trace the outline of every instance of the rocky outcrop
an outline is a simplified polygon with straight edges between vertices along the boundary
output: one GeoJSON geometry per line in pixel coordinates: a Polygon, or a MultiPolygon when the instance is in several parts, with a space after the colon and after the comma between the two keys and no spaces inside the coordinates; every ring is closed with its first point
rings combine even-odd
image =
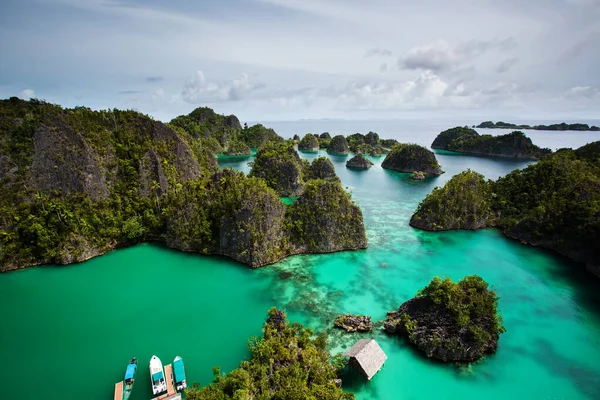
{"type": "Polygon", "coordinates": [[[231,141],[228,145],[225,155],[234,156],[249,155],[253,154],[251,149],[246,143],[238,141],[231,141]]]}
{"type": "Polygon", "coordinates": [[[402,304],[399,309],[388,313],[384,328],[387,333],[396,334],[407,337],[408,341],[428,357],[447,362],[471,362],[477,360],[486,354],[496,352],[498,345],[499,334],[505,331],[496,310],[498,299],[494,292],[489,290],[487,283],[477,276],[472,276],[455,283],[447,279],[443,281],[437,277],[414,298],[402,304]]]}
{"type": "Polygon", "coordinates": [[[318,139],[313,135],[309,133],[304,136],[300,142],[299,141],[298,148],[299,150],[310,151],[315,151],[319,150],[320,147],[318,139]]]}
{"type": "Polygon", "coordinates": [[[347,162],[346,165],[347,168],[362,169],[367,169],[374,165],[373,164],[373,163],[362,155],[362,153],[358,153],[358,154],[347,162]]]}
{"type": "Polygon", "coordinates": [[[396,144],[391,150],[382,163],[383,168],[400,172],[411,173],[415,171],[422,171],[426,176],[435,175],[439,175],[443,173],[433,152],[421,146],[414,144],[396,144]]]}
{"type": "Polygon", "coordinates": [[[359,207],[354,204],[339,182],[331,180],[312,180],[307,183],[303,194],[288,210],[288,217],[290,222],[292,242],[295,248],[295,252],[302,253],[323,253],[334,252],[346,249],[360,249],[368,247],[362,213],[359,207]]]}
{"type": "Polygon", "coordinates": [[[320,140],[321,139],[331,139],[331,134],[330,136],[329,132],[324,132],[319,135],[320,140]]]}
{"type": "Polygon", "coordinates": [[[433,231],[464,229],[474,230],[487,227],[495,222],[495,215],[492,209],[492,191],[491,184],[481,175],[471,170],[467,170],[451,178],[443,188],[436,189],[423,200],[410,220],[410,225],[417,228],[433,231]]]}
{"type": "Polygon", "coordinates": [[[160,196],[167,193],[169,188],[168,179],[163,169],[160,158],[154,148],[150,148],[142,158],[140,162],[140,177],[139,192],[142,197],[151,197],[156,195],[160,196]]]}
{"type": "Polygon", "coordinates": [[[334,326],[338,328],[343,329],[348,332],[370,332],[373,328],[373,324],[370,316],[365,316],[350,314],[342,314],[336,318],[334,326]]]}
{"type": "Polygon", "coordinates": [[[316,157],[312,162],[309,171],[308,175],[308,179],[318,179],[333,180],[340,181],[336,174],[334,165],[329,158],[325,157],[316,157]]]}
{"type": "Polygon", "coordinates": [[[271,143],[259,149],[256,156],[250,175],[259,178],[264,179],[269,187],[273,188],[279,196],[288,197],[298,196],[302,193],[304,181],[303,180],[304,166],[298,154],[291,143],[271,143]]]}
{"type": "Polygon", "coordinates": [[[452,151],[467,154],[487,156],[529,159],[538,159],[545,155],[550,153],[550,149],[542,149],[534,145],[531,140],[523,132],[516,131],[506,135],[497,136],[487,135],[480,135],[472,129],[468,128],[457,127],[441,132],[432,144],[432,148],[452,151]]]}
{"type": "Polygon", "coordinates": [[[336,154],[345,155],[349,153],[349,146],[347,141],[345,137],[341,135],[337,135],[332,138],[327,148],[327,152],[331,154],[336,154]]]}
{"type": "Polygon", "coordinates": [[[424,180],[425,178],[425,174],[421,171],[414,171],[412,175],[411,174],[411,179],[416,180],[424,180]]]}

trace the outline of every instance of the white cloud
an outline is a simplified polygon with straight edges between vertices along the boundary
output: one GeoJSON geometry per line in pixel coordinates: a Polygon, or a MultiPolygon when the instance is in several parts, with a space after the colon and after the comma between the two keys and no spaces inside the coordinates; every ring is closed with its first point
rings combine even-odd
{"type": "Polygon", "coordinates": [[[472,58],[482,55],[492,50],[504,51],[515,47],[517,42],[512,38],[508,38],[503,40],[496,39],[487,41],[473,40],[461,43],[455,46],[453,46],[443,39],[426,45],[413,47],[404,54],[398,58],[398,65],[400,69],[415,70],[420,69],[438,72],[459,67],[472,58]]]}
{"type": "Polygon", "coordinates": [[[35,91],[32,89],[25,89],[20,92],[19,91],[18,97],[25,100],[28,100],[35,97],[35,91]]]}
{"type": "Polygon", "coordinates": [[[184,101],[194,104],[199,104],[204,102],[235,101],[241,100],[256,90],[262,88],[264,85],[254,84],[250,83],[248,73],[242,73],[239,79],[219,84],[207,81],[202,71],[197,71],[185,84],[181,94],[184,101]]]}
{"type": "Polygon", "coordinates": [[[600,89],[590,86],[574,86],[565,91],[565,96],[572,98],[578,98],[585,97],[590,98],[594,96],[600,92],[600,89]]]}
{"type": "Polygon", "coordinates": [[[378,48],[368,49],[364,56],[365,57],[367,58],[372,57],[388,57],[393,55],[392,51],[386,49],[380,48],[378,48]]]}

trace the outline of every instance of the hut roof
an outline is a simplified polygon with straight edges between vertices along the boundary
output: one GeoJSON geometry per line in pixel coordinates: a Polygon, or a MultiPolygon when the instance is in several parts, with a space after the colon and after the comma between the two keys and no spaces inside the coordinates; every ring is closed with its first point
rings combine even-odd
{"type": "Polygon", "coordinates": [[[387,359],[386,355],[374,339],[361,339],[351,348],[343,354],[343,355],[355,360],[355,364],[369,380],[377,373],[387,359]]]}

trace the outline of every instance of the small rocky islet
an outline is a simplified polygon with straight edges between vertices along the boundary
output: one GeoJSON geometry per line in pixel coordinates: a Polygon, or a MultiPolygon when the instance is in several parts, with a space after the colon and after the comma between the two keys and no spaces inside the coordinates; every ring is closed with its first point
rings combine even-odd
{"type": "Polygon", "coordinates": [[[360,169],[367,169],[373,166],[374,164],[361,153],[359,153],[345,163],[347,168],[360,169]]]}
{"type": "Polygon", "coordinates": [[[497,309],[498,298],[496,294],[481,277],[474,275],[464,278],[456,283],[448,278],[443,279],[436,277],[413,298],[402,304],[398,310],[389,312],[384,327],[385,331],[390,334],[397,334],[407,338],[409,342],[428,357],[447,362],[474,362],[486,354],[496,352],[498,345],[499,335],[505,331],[502,322],[502,318],[497,309]]]}
{"type": "Polygon", "coordinates": [[[425,176],[437,176],[443,173],[434,153],[422,146],[415,144],[410,144],[397,143],[393,147],[382,163],[382,168],[405,173],[421,172],[425,176]]]}

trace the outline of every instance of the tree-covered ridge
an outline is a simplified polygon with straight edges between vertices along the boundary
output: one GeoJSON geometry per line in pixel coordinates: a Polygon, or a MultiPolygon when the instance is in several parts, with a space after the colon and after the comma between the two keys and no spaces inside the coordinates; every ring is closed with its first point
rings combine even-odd
{"type": "Polygon", "coordinates": [[[477,185],[465,184],[467,180],[476,179],[474,172],[464,172],[452,178],[443,189],[436,189],[424,199],[411,219],[411,225],[427,230],[476,229],[491,226],[499,227],[508,236],[531,244],[549,248],[580,262],[585,262],[590,270],[598,272],[597,267],[600,263],[600,142],[594,142],[574,151],[569,149],[561,150],[522,170],[516,170],[494,182],[487,183],[479,176],[477,185]],[[470,211],[465,214],[465,210],[487,210],[491,205],[491,212],[477,213],[470,211]],[[465,215],[474,223],[468,224],[456,223],[464,220],[465,215]]]}
{"type": "Polygon", "coordinates": [[[268,143],[259,149],[254,160],[251,164],[252,168],[249,176],[254,176],[265,180],[268,186],[272,188],[281,196],[288,197],[297,196],[302,193],[304,182],[304,176],[308,169],[308,161],[301,159],[296,151],[292,142],[268,143]]]}
{"type": "Polygon", "coordinates": [[[267,321],[264,327],[264,337],[250,340],[250,360],[242,362],[238,368],[225,375],[221,375],[219,368],[214,368],[215,380],[210,385],[201,388],[197,383],[185,391],[186,400],[245,400],[254,399],[258,400],[281,399],[348,400],[354,399],[354,394],[346,393],[336,386],[337,373],[336,368],[331,364],[329,353],[325,350],[326,338],[323,334],[318,334],[315,338],[312,330],[297,323],[290,324],[284,311],[273,308],[269,311],[267,321]]]}
{"type": "Polygon", "coordinates": [[[425,176],[434,175],[439,175],[443,173],[439,164],[433,152],[417,144],[409,144],[397,143],[392,148],[390,152],[383,161],[382,166],[384,169],[388,169],[400,172],[411,173],[418,171],[422,172],[425,176]]]}
{"type": "Polygon", "coordinates": [[[398,311],[389,312],[385,327],[386,332],[399,334],[407,337],[410,343],[414,345],[427,356],[445,361],[459,361],[470,362],[481,358],[484,354],[496,351],[500,334],[505,332],[500,314],[497,308],[498,296],[481,277],[475,275],[464,278],[456,283],[449,278],[443,279],[436,277],[425,287],[417,293],[416,297],[402,304],[398,311]]]}
{"type": "Polygon", "coordinates": [[[485,121],[478,125],[477,128],[500,129],[530,129],[535,130],[558,131],[600,131],[600,127],[596,126],[590,126],[584,123],[578,123],[568,124],[564,122],[559,124],[541,125],[536,125],[520,124],[520,125],[499,121],[495,123],[492,121],[485,121]]]}
{"type": "Polygon", "coordinates": [[[438,135],[432,144],[432,148],[447,150],[468,154],[490,156],[532,159],[538,159],[551,152],[549,149],[542,149],[532,143],[531,139],[519,130],[506,135],[495,136],[491,135],[479,135],[475,130],[465,127],[455,127],[442,132],[438,135]]]}
{"type": "Polygon", "coordinates": [[[251,154],[251,148],[257,148],[268,142],[279,142],[284,140],[271,129],[259,124],[249,127],[245,124],[243,129],[237,117],[233,115],[227,116],[218,114],[208,107],[199,107],[187,115],[178,116],[170,121],[169,125],[178,127],[184,130],[195,139],[202,139],[208,143],[212,143],[212,148],[217,152],[222,152],[230,155],[251,154]]]}
{"type": "MultiPolygon", "coordinates": [[[[357,233],[357,242],[352,244],[337,237],[328,237],[325,244],[309,249],[306,242],[292,240],[293,221],[287,208],[264,180],[231,171],[219,171],[213,148],[206,145],[206,137],[195,138],[179,126],[169,127],[137,112],[116,110],[96,111],[81,107],[68,109],[34,100],[27,102],[15,98],[0,102],[0,180],[3,190],[0,196],[0,271],[40,264],[68,264],[100,255],[116,247],[152,240],[165,241],[170,247],[209,254],[221,254],[255,267],[275,262],[289,255],[322,248],[327,252],[366,247],[364,228],[360,229],[353,223],[339,229],[357,233]]],[[[334,192],[346,194],[330,166],[320,160],[314,170],[307,162],[302,162],[302,177],[325,177],[335,183],[334,192]]],[[[304,222],[314,213],[329,212],[328,218],[336,219],[339,214],[342,225],[349,207],[331,209],[325,204],[312,204],[301,217],[304,222]]],[[[351,209],[362,225],[362,214],[356,205],[351,209]]],[[[325,223],[320,225],[323,232],[337,232],[325,223]]]]}
{"type": "Polygon", "coordinates": [[[410,222],[411,226],[425,228],[432,230],[468,229],[477,229],[487,226],[495,217],[492,208],[491,183],[485,180],[484,176],[468,169],[453,177],[441,188],[437,187],[428,196],[426,201],[422,201],[410,222]]]}

